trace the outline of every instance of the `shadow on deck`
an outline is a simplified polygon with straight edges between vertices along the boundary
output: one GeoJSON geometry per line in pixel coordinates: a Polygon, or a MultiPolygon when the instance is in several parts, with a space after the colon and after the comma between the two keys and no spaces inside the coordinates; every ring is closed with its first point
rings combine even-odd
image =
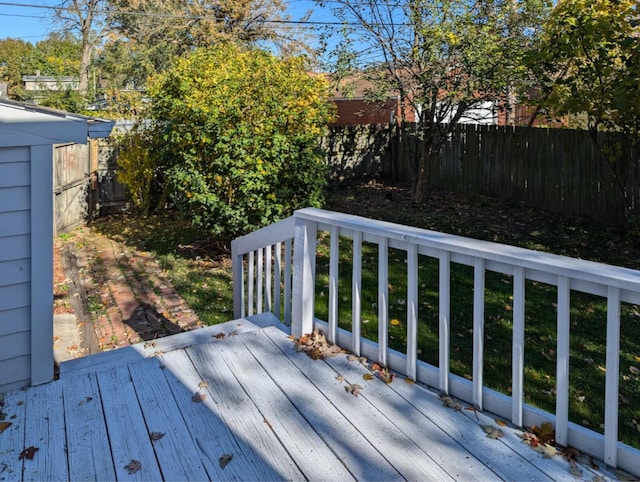
{"type": "Polygon", "coordinates": [[[285,329],[272,314],[265,314],[64,363],[59,381],[5,394],[1,409],[5,420],[0,436],[0,480],[310,480],[574,480],[578,469],[583,478],[617,478],[615,474],[588,464],[573,467],[559,455],[547,459],[520,441],[517,428],[501,427],[502,437],[489,439],[481,425],[496,425],[495,416],[464,409],[456,410],[444,406],[438,394],[419,384],[407,383],[401,375],[388,385],[380,379],[366,380],[367,365],[341,355],[321,361],[295,351],[285,329]],[[349,392],[355,384],[362,386],[359,396],[349,392]]]}

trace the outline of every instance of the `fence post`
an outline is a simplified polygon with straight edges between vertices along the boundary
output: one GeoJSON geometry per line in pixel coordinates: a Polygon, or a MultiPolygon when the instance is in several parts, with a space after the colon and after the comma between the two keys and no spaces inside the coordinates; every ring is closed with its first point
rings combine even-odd
{"type": "Polygon", "coordinates": [[[304,334],[313,331],[314,320],[315,286],[315,270],[317,223],[305,220],[295,215],[295,226],[293,274],[292,315],[291,330],[293,337],[298,338],[304,334]]]}

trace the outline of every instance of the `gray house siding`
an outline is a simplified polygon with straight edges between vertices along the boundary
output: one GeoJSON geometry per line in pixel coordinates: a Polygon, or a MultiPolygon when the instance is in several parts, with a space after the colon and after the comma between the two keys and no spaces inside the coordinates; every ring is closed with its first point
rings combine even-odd
{"type": "Polygon", "coordinates": [[[3,149],[0,155],[0,388],[4,389],[26,385],[30,382],[30,373],[31,333],[30,329],[31,275],[30,223],[31,219],[30,165],[31,147],[3,149]]]}
{"type": "Polygon", "coordinates": [[[81,116],[0,99],[0,392],[27,385],[36,385],[52,381],[54,373],[53,343],[53,145],[69,143],[86,143],[88,139],[108,137],[114,122],[81,116]]]}

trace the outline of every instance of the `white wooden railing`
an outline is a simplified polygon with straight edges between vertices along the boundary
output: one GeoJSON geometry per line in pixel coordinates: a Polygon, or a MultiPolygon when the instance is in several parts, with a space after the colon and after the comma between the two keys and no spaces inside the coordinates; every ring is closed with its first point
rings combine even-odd
{"type": "Polygon", "coordinates": [[[290,325],[294,338],[321,327],[329,340],[405,375],[510,420],[517,426],[539,425],[547,420],[554,424],[557,444],[571,446],[603,460],[609,465],[637,473],[640,466],[640,451],[618,441],[618,418],[620,323],[621,302],[640,304],[640,272],[633,270],[410,227],[312,208],[298,210],[292,217],[235,240],[232,245],[235,317],[270,311],[290,325]],[[604,436],[569,420],[569,381],[570,303],[572,290],[607,298],[606,381],[604,436]],[[557,287],[557,335],[556,409],[554,415],[525,404],[523,393],[525,336],[525,280],[539,281],[557,287]],[[513,276],[512,388],[510,397],[483,385],[485,274],[488,270],[513,276]],[[451,262],[474,267],[473,330],[473,375],[471,381],[450,372],[450,276],[451,262]],[[418,254],[439,260],[439,364],[436,368],[417,358],[418,268],[418,254]],[[389,307],[388,296],[388,248],[407,251],[407,353],[401,353],[388,348],[389,307]],[[362,242],[376,243],[378,247],[378,343],[361,337],[362,242]],[[348,332],[338,327],[338,241],[340,237],[350,238],[353,244],[352,275],[352,330],[348,332]],[[330,233],[329,308],[327,322],[314,318],[316,247],[319,230],[330,233]]]}

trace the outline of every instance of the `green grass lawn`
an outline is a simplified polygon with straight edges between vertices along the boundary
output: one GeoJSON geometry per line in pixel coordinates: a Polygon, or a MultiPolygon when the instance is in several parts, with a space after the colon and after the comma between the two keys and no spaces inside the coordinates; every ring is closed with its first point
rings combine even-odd
{"type": "MultiPolygon", "coordinates": [[[[640,238],[637,233],[612,230],[581,219],[570,218],[481,197],[468,197],[434,192],[428,204],[412,206],[407,188],[373,183],[330,190],[325,208],[418,227],[640,269],[640,238]]],[[[134,247],[153,253],[178,291],[206,324],[214,324],[230,320],[232,316],[231,264],[228,251],[207,240],[207,235],[171,213],[150,217],[116,216],[96,221],[95,228],[134,247]]],[[[570,419],[601,433],[604,421],[605,377],[606,299],[572,291],[571,305],[570,419]]],[[[526,281],[525,376],[524,389],[526,402],[549,411],[555,412],[556,340],[556,287],[542,283],[526,281]]],[[[484,375],[485,385],[508,395],[511,386],[512,298],[513,282],[510,276],[487,271],[485,307],[485,356],[484,375]]],[[[640,307],[624,304],[622,308],[620,391],[620,440],[640,449],[640,307]]],[[[469,378],[472,371],[472,330],[473,268],[451,263],[451,372],[469,378]]],[[[438,260],[419,255],[419,359],[438,366],[438,260]]],[[[389,249],[389,317],[398,321],[389,327],[389,347],[403,352],[406,348],[406,254],[402,250],[389,249]]],[[[377,342],[377,245],[364,242],[362,270],[362,335],[377,342]]],[[[351,241],[340,239],[339,324],[348,330],[351,325],[351,241]]],[[[328,238],[325,234],[317,256],[316,316],[326,319],[328,300],[328,238]]]]}

